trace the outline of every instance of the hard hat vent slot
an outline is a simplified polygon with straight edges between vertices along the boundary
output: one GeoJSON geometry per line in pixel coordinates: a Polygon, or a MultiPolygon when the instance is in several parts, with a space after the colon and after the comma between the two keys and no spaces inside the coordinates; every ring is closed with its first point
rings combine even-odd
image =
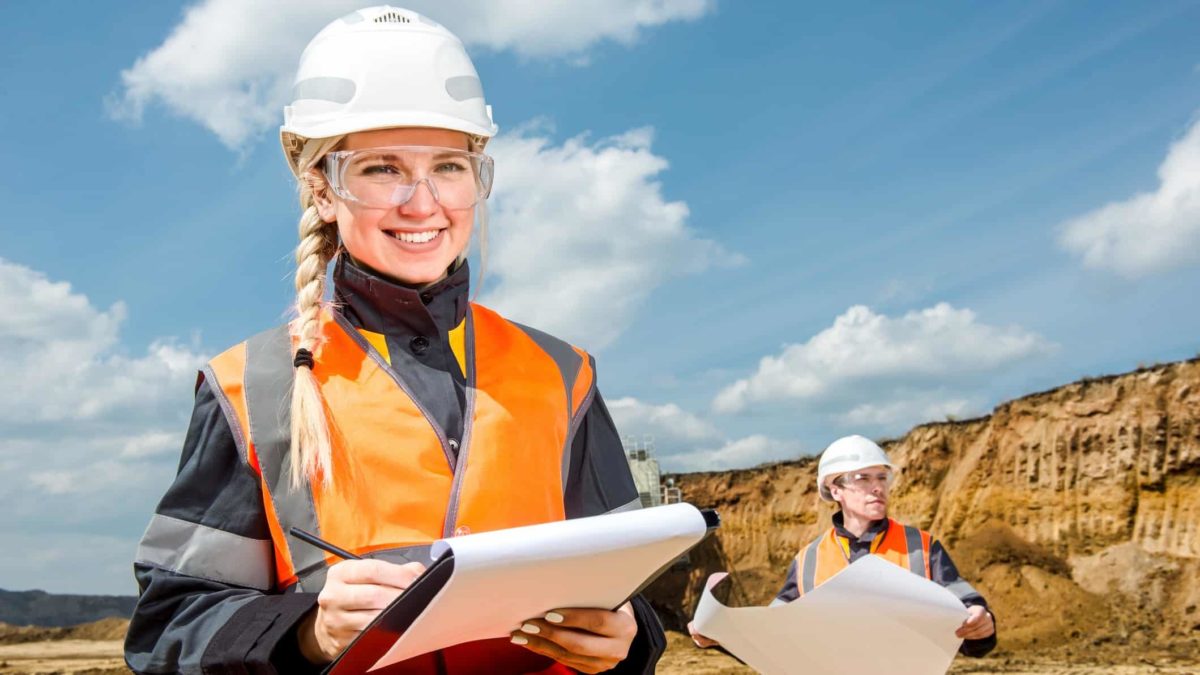
{"type": "Polygon", "coordinates": [[[375,23],[411,23],[410,19],[394,11],[389,11],[377,16],[374,20],[375,23]]]}

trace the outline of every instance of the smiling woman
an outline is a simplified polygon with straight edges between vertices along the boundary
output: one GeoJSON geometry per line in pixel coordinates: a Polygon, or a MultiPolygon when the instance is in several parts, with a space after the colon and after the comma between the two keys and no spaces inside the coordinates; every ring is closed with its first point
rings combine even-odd
{"type": "MultiPolygon", "coordinates": [[[[423,572],[431,542],[445,537],[600,514],[640,506],[618,433],[595,386],[595,362],[586,352],[540,331],[516,324],[468,299],[467,249],[478,221],[483,231],[493,163],[483,150],[496,129],[473,66],[457,38],[432,20],[408,10],[379,6],[349,14],[320,31],[304,52],[281,134],[286,157],[299,183],[301,208],[294,321],[249,339],[213,359],[203,371],[180,469],[145,533],[134,568],[142,591],[126,642],[126,661],[136,672],[315,672],[338,656],[372,619],[423,572]],[[341,560],[294,537],[292,528],[318,533],[357,559],[341,560]],[[333,262],[332,302],[326,299],[326,277],[333,262]]],[[[616,610],[563,608],[529,619],[509,638],[468,643],[418,657],[378,672],[473,673],[651,672],[666,643],[656,615],[640,597],[616,610]]]]}

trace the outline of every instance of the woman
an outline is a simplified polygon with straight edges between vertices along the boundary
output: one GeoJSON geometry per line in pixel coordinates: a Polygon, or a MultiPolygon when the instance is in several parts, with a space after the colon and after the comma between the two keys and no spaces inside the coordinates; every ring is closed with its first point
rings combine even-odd
{"type": "MultiPolygon", "coordinates": [[[[595,387],[593,360],[583,351],[468,301],[467,249],[476,219],[484,236],[493,162],[482,150],[496,129],[473,66],[458,38],[428,18],[403,9],[376,6],[339,18],[318,34],[304,51],[281,133],[287,159],[300,184],[301,215],[296,280],[296,318],[288,325],[256,336],[214,358],[201,374],[178,476],[162,500],[139,548],[135,569],[141,592],[126,642],[126,662],[137,672],[308,672],[327,664],[423,571],[431,541],[444,537],[636,508],[638,498],[616,430],[595,387]],[[293,537],[291,527],[305,529],[366,559],[342,561],[293,537]],[[333,263],[333,302],[323,302],[328,263],[333,263]]],[[[638,598],[616,611],[565,608],[530,620],[509,639],[469,643],[407,661],[381,672],[651,672],[664,646],[661,626],[647,603],[638,598]]]]}
{"type": "MultiPolygon", "coordinates": [[[[839,511],[832,516],[832,527],[801,549],[789,567],[787,580],[772,605],[794,601],[863,556],[873,554],[931,580],[953,592],[967,609],[968,617],[956,631],[956,636],[963,639],[959,653],[974,657],[984,656],[997,645],[994,618],[983,596],[961,577],[942,544],[927,532],[888,518],[888,498],[894,468],[882,447],[864,437],[853,435],[836,440],[822,453],[818,466],[817,487],[821,500],[838,503],[839,511]]],[[[702,635],[689,625],[693,640],[700,647],[718,646],[717,642],[702,635]]]]}

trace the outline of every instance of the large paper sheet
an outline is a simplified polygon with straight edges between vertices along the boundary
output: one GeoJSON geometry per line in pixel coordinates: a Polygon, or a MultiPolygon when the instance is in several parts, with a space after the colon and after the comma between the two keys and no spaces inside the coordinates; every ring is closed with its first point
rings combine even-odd
{"type": "Polygon", "coordinates": [[[450,579],[414,624],[410,626],[372,670],[425,653],[469,641],[509,636],[526,620],[559,608],[616,608],[647,580],[703,538],[708,530],[703,514],[692,505],[681,503],[647,509],[470,535],[435,542],[430,553],[435,561],[452,549],[455,563],[450,579]]]}
{"type": "Polygon", "coordinates": [[[859,559],[795,602],[764,607],[728,608],[713,597],[710,586],[702,596],[695,615],[695,628],[702,634],[721,643],[724,648],[755,669],[767,675],[827,673],[832,674],[887,673],[891,675],[926,675],[946,673],[962,641],[953,634],[968,616],[963,604],[949,591],[935,583],[874,555],[869,555],[859,559]]]}

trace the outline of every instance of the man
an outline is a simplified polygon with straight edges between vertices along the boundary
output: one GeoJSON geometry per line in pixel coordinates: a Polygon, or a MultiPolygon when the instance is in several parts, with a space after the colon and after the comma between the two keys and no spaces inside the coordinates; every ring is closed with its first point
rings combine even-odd
{"type": "MultiPolygon", "coordinates": [[[[888,494],[893,478],[893,466],[883,449],[869,439],[855,435],[839,439],[829,446],[820,458],[817,481],[820,499],[839,503],[840,510],[832,516],[833,526],[799,551],[789,568],[787,580],[772,605],[795,600],[863,556],[874,554],[928,578],[954,593],[968,609],[969,616],[955,633],[963,640],[959,653],[975,657],[986,655],[996,646],[995,621],[984,598],[962,578],[942,545],[927,532],[900,523],[887,517],[888,494]]],[[[701,647],[717,646],[716,642],[699,634],[689,625],[694,642],[701,647]]]]}

